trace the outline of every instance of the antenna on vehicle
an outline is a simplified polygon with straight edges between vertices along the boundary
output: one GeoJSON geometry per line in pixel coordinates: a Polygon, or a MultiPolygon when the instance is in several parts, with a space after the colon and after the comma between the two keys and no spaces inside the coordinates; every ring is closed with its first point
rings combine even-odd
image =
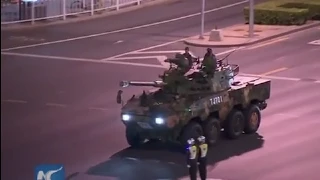
{"type": "Polygon", "coordinates": [[[228,54],[219,61],[224,61],[226,58],[227,62],[228,65],[228,57],[233,53],[239,49],[240,48],[235,49],[228,54]]]}

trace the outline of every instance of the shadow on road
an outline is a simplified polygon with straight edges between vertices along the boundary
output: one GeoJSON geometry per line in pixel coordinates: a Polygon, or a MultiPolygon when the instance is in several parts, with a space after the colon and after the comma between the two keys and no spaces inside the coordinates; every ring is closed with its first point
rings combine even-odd
{"type": "MultiPolygon", "coordinates": [[[[93,175],[115,177],[124,180],[138,180],[145,179],[143,180],[166,179],[177,179],[183,176],[187,176],[188,174],[186,164],[186,157],[183,152],[184,151],[180,146],[164,144],[157,142],[151,142],[138,149],[127,148],[111,156],[109,160],[90,168],[86,173],[93,175]]],[[[217,146],[210,149],[208,153],[208,165],[214,167],[219,162],[234,156],[238,156],[248,152],[262,147],[264,142],[263,137],[258,134],[253,134],[251,135],[244,135],[240,138],[236,140],[229,140],[223,139],[217,146]]]]}

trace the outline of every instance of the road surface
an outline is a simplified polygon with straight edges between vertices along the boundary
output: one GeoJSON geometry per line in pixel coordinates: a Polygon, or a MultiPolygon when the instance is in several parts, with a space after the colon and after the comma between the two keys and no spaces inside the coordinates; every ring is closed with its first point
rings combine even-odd
{"type": "MultiPolygon", "coordinates": [[[[187,0],[185,1],[175,1],[156,6],[114,16],[104,19],[100,19],[83,23],[62,25],[45,27],[37,29],[31,29],[20,31],[7,31],[2,33],[2,51],[10,49],[20,53],[33,53],[45,55],[56,55],[68,57],[92,58],[96,59],[108,57],[131,51],[180,39],[193,35],[200,32],[200,1],[187,0]],[[183,11],[176,11],[182,7],[183,11]],[[36,44],[37,48],[31,48],[36,44]]],[[[216,27],[221,28],[238,23],[243,22],[242,11],[244,6],[248,4],[246,1],[236,0],[220,0],[218,1],[208,1],[206,6],[207,12],[205,22],[206,25],[205,30],[207,31],[216,27]]]]}
{"type": "MultiPolygon", "coordinates": [[[[5,179],[20,179],[33,176],[33,170],[36,165],[46,163],[64,163],[68,175],[75,173],[115,177],[132,180],[169,178],[176,179],[187,175],[183,157],[176,152],[162,150],[162,146],[152,146],[140,151],[130,150],[124,138],[124,129],[119,117],[119,106],[115,102],[118,82],[123,79],[154,80],[163,69],[158,57],[164,54],[169,56],[175,53],[168,50],[183,50],[181,42],[155,47],[149,47],[170,41],[157,39],[154,33],[150,41],[140,37],[130,43],[137,43],[136,47],[131,48],[112,47],[120,43],[108,46],[111,50],[104,53],[101,49],[92,47],[99,46],[98,42],[115,37],[100,36],[98,40],[86,39],[6,51],[12,55],[1,55],[1,112],[2,134],[1,139],[2,173],[1,177],[5,179]],[[140,48],[144,48],[140,51],[127,53],[140,48]],[[110,58],[111,56],[128,53],[114,58],[110,58]],[[139,57],[139,60],[131,57],[139,57]]],[[[318,29],[314,29],[280,39],[268,44],[263,43],[238,51],[230,57],[230,62],[240,64],[240,72],[252,75],[262,75],[272,80],[272,98],[269,102],[269,106],[263,113],[263,120],[259,135],[245,136],[237,141],[224,141],[210,153],[209,177],[230,180],[286,180],[305,179],[316,180],[320,160],[318,156],[320,135],[319,130],[319,108],[320,68],[317,62],[320,46],[307,43],[320,39],[318,29]]],[[[124,93],[126,98],[139,92],[140,88],[132,88],[124,93]]],[[[135,34],[131,31],[126,34],[128,39],[134,38],[135,34]]],[[[200,50],[193,48],[195,55],[201,55],[200,50]]],[[[215,49],[218,54],[228,49],[215,49]]],[[[16,42],[10,47],[22,45],[16,42]]],[[[152,33],[157,30],[147,29],[152,33]]]]}

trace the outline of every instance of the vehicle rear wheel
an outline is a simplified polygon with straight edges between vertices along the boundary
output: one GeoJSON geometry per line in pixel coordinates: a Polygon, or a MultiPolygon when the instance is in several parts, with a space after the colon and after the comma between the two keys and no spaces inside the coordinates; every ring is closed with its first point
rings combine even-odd
{"type": "Polygon", "coordinates": [[[141,143],[142,145],[144,141],[143,140],[140,136],[138,132],[133,128],[128,128],[127,126],[126,131],[126,138],[129,145],[133,147],[137,147],[141,145],[141,143]]]}
{"type": "Polygon", "coordinates": [[[244,131],[246,134],[250,134],[254,133],[259,129],[261,120],[261,114],[260,110],[258,106],[254,104],[251,104],[244,112],[245,120],[245,124],[244,131]]]}
{"type": "Polygon", "coordinates": [[[202,126],[198,123],[193,121],[191,122],[187,125],[184,128],[180,138],[181,144],[186,145],[187,141],[188,140],[192,138],[196,140],[199,137],[203,135],[203,131],[202,126]]]}
{"type": "Polygon", "coordinates": [[[215,118],[209,118],[203,125],[204,134],[206,138],[206,140],[209,146],[211,146],[215,145],[219,141],[221,132],[221,128],[219,120],[215,118]]]}
{"type": "Polygon", "coordinates": [[[243,113],[240,111],[235,109],[231,111],[228,116],[225,125],[224,130],[226,134],[226,136],[230,139],[235,139],[237,138],[243,133],[245,120],[243,113]]]}

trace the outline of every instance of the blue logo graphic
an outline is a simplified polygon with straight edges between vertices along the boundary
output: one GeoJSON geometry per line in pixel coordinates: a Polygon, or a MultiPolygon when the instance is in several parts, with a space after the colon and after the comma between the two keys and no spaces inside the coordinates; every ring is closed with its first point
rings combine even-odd
{"type": "Polygon", "coordinates": [[[63,166],[64,165],[54,164],[44,164],[42,165],[38,165],[35,169],[35,175],[34,180],[64,180],[65,178],[65,170],[63,166]]]}

